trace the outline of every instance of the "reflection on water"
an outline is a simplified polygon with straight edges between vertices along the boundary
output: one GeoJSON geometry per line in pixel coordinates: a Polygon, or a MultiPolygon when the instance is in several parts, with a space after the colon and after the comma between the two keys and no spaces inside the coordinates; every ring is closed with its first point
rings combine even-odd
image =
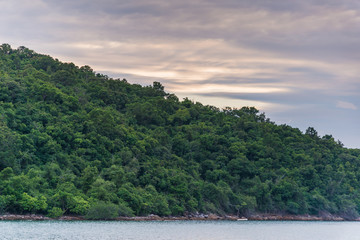
{"type": "Polygon", "coordinates": [[[256,221],[210,221],[206,222],[202,221],[178,221],[156,222],[145,222],[85,221],[72,222],[60,221],[46,221],[42,222],[28,221],[4,221],[0,223],[0,239],[40,239],[38,240],[47,239],[60,240],[64,239],[75,240],[80,239],[99,240],[150,240],[152,239],[161,240],[268,240],[360,240],[360,222],[288,222],[278,221],[274,222],[256,221]]]}

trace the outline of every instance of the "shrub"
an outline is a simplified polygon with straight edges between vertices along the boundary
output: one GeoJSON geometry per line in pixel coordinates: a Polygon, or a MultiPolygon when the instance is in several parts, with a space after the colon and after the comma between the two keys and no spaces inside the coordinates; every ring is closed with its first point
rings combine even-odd
{"type": "Polygon", "coordinates": [[[124,216],[129,217],[134,216],[134,214],[133,210],[129,207],[122,203],[121,202],[118,206],[118,212],[119,216],[124,216]]]}
{"type": "Polygon", "coordinates": [[[86,219],[93,220],[109,220],[114,219],[119,216],[119,207],[116,205],[112,203],[99,202],[90,207],[88,212],[85,217],[86,219]]]}
{"type": "Polygon", "coordinates": [[[55,207],[52,208],[52,209],[48,211],[48,216],[52,218],[57,218],[61,217],[64,213],[64,212],[61,208],[55,207]]]}

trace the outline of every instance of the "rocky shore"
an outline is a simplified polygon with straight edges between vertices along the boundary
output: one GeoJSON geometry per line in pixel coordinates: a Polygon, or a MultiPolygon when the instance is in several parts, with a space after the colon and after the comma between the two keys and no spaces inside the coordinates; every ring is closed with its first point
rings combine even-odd
{"type": "Polygon", "coordinates": [[[308,215],[294,215],[272,214],[258,214],[250,215],[246,217],[240,217],[233,215],[227,215],[221,216],[214,214],[191,214],[186,216],[162,217],[156,215],[152,215],[141,217],[120,217],[116,220],[131,221],[160,221],[183,220],[193,220],[204,221],[219,220],[242,221],[250,220],[251,221],[348,221],[346,220],[355,221],[360,221],[360,218],[354,219],[346,219],[342,217],[329,214],[324,215],[320,216],[308,215]]]}
{"type": "MultiPolygon", "coordinates": [[[[309,215],[286,215],[278,214],[280,215],[274,214],[257,214],[248,217],[248,220],[259,221],[310,221],[343,221],[350,220],[339,216],[336,216],[329,214],[321,216],[309,215]]],[[[354,221],[359,221],[360,219],[350,219],[354,221]]]]}
{"type": "Polygon", "coordinates": [[[147,216],[133,217],[121,217],[117,218],[117,220],[130,221],[164,221],[185,220],[203,221],[220,220],[230,220],[234,221],[239,220],[249,220],[245,218],[240,218],[236,216],[229,215],[221,216],[214,214],[190,214],[186,216],[172,216],[162,217],[155,215],[150,214],[152,215],[147,216]]]}
{"type": "Polygon", "coordinates": [[[35,221],[54,220],[84,220],[84,218],[79,216],[63,216],[57,219],[54,219],[46,216],[33,214],[22,215],[18,214],[2,214],[4,215],[0,215],[0,220],[6,221],[15,220],[26,220],[35,221]]]}
{"type": "MultiPolygon", "coordinates": [[[[214,214],[189,214],[186,216],[172,216],[162,217],[152,214],[147,216],[125,217],[119,217],[113,220],[118,221],[174,221],[181,220],[204,221],[224,220],[233,221],[244,221],[248,220],[253,221],[348,221],[346,220],[355,221],[360,221],[360,218],[354,219],[346,219],[342,217],[328,214],[322,216],[306,215],[293,215],[271,214],[256,214],[245,217],[240,217],[232,215],[227,215],[221,216],[214,214]]],[[[51,220],[74,221],[78,221],[85,220],[85,218],[81,216],[63,216],[57,219],[50,218],[42,215],[28,214],[30,215],[9,214],[0,215],[0,220],[10,221],[11,220],[23,220],[38,221],[51,220]]]]}

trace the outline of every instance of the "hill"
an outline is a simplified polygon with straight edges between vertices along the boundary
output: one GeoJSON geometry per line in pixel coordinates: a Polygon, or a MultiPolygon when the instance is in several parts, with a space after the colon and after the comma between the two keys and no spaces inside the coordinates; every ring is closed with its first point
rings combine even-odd
{"type": "Polygon", "coordinates": [[[299,129],[273,123],[255,108],[249,107],[220,109],[185,99],[181,101],[173,94],[166,93],[160,82],[154,82],[152,86],[142,86],[96,73],[88,66],[79,67],[71,63],[63,63],[49,56],[37,53],[24,47],[13,49],[6,43],[0,46],[0,212],[23,214],[28,213],[46,214],[55,217],[65,214],[84,215],[91,219],[124,216],[156,214],[162,216],[200,212],[208,213],[244,215],[257,212],[264,213],[315,214],[331,213],[350,219],[357,218],[360,210],[360,150],[345,148],[330,135],[321,136],[311,127],[303,134],[299,129]]]}

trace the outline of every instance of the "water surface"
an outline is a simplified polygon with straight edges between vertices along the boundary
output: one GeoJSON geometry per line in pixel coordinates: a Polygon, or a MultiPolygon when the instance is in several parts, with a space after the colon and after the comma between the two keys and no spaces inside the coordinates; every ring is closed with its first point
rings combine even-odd
{"type": "Polygon", "coordinates": [[[0,239],[36,239],[40,240],[44,239],[63,240],[61,239],[78,240],[82,239],[95,240],[147,240],[151,239],[164,240],[360,240],[360,222],[312,222],[266,221],[187,221],[143,222],[79,221],[0,221],[0,239]]]}

